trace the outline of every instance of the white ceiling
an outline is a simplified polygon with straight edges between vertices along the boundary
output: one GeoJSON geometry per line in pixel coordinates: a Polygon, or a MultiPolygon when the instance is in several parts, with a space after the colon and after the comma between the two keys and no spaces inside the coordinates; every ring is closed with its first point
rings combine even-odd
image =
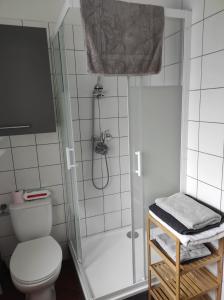
{"type": "MultiPolygon", "coordinates": [[[[64,0],[0,0],[0,17],[16,19],[36,20],[43,21],[56,21],[64,2],[64,0]]],[[[157,5],[159,5],[171,8],[182,8],[182,0],[125,0],[123,1],[134,2],[147,3],[157,5]]]]}
{"type": "Polygon", "coordinates": [[[0,17],[18,19],[34,20],[45,21],[55,21],[59,13],[64,2],[64,0],[0,0],[0,17]]]}

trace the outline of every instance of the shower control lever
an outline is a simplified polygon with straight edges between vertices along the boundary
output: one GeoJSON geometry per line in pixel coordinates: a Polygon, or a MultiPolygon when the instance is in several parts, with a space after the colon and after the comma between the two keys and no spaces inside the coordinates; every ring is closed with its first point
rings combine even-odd
{"type": "Polygon", "coordinates": [[[142,174],[142,164],[141,157],[141,153],[140,151],[136,151],[135,154],[137,157],[137,170],[135,170],[135,173],[140,177],[142,174]]]}

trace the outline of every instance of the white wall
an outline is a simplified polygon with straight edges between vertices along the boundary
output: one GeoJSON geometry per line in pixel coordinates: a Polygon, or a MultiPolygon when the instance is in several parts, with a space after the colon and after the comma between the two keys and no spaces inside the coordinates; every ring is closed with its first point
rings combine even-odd
{"type": "MultiPolygon", "coordinates": [[[[53,225],[52,234],[61,245],[66,252],[67,239],[65,221],[65,214],[61,166],[62,162],[59,147],[59,135],[57,131],[54,133],[35,134],[0,137],[0,204],[4,203],[9,204],[11,201],[11,192],[20,189],[25,189],[44,188],[48,189],[52,192],[53,208],[53,225]]],[[[17,241],[14,235],[9,216],[0,216],[0,252],[4,259],[8,260],[16,245],[17,241]]],[[[4,19],[0,18],[0,24],[8,24],[39,27],[45,27],[49,32],[50,24],[46,22],[39,22],[33,21],[4,19]]]]}
{"type": "Polygon", "coordinates": [[[65,0],[0,0],[0,17],[7,18],[17,19],[32,20],[43,21],[47,21],[47,22],[56,20],[62,6],[65,0]]]}
{"type": "Polygon", "coordinates": [[[185,8],[192,9],[193,18],[192,23],[191,67],[190,84],[188,126],[189,133],[188,142],[187,186],[187,192],[192,195],[224,211],[224,198],[223,194],[224,186],[223,176],[224,150],[224,53],[224,38],[223,34],[224,18],[224,1],[219,0],[215,1],[206,0],[190,1],[184,1],[185,8]]]}
{"type": "MultiPolygon", "coordinates": [[[[131,224],[130,181],[129,183],[130,163],[128,144],[128,113],[127,106],[128,84],[127,76],[101,76],[105,96],[100,100],[99,107],[97,103],[95,126],[96,134],[99,134],[101,130],[109,129],[113,138],[109,145],[108,161],[110,174],[110,181],[109,186],[102,191],[97,190],[93,187],[91,179],[91,160],[92,92],[97,80],[97,76],[93,74],[88,73],[86,49],[85,45],[83,28],[74,17],[78,9],[71,9],[65,20],[65,50],[67,66],[67,75],[72,103],[75,150],[78,163],[78,177],[79,199],[81,219],[81,228],[83,236],[94,234],[104,231],[110,230],[131,224]],[[76,25],[67,24],[73,21],[76,25]]],[[[145,86],[176,86],[180,85],[181,52],[181,22],[176,20],[166,19],[165,26],[162,69],[159,75],[145,76],[143,79],[145,86]]],[[[99,155],[95,155],[95,181],[99,186],[106,181],[105,162],[99,155]]],[[[139,77],[132,77],[132,86],[138,85],[139,77]]]]}
{"type": "MultiPolygon", "coordinates": [[[[61,168],[62,160],[59,154],[59,138],[58,133],[49,134],[31,135],[0,138],[0,203],[5,203],[9,204],[11,199],[10,192],[18,188],[32,188],[41,187],[48,188],[53,192],[54,208],[54,225],[52,233],[66,251],[66,234],[63,191],[61,168]]],[[[6,24],[45,27],[49,30],[52,26],[51,21],[55,21],[57,17],[64,0],[0,0],[0,24],[6,24]]],[[[0,251],[4,258],[8,260],[17,243],[14,235],[9,217],[0,217],[0,251]]],[[[108,97],[115,96],[114,102],[117,102],[119,109],[117,116],[117,121],[127,118],[125,105],[126,91],[124,79],[115,78],[109,80],[110,84],[104,82],[106,90],[111,88],[111,82],[114,81],[114,91],[116,95],[112,93],[108,97]]],[[[120,168],[124,168],[126,164],[120,160],[124,153],[124,161],[128,153],[126,149],[127,139],[119,135],[117,138],[121,144],[117,143],[121,155],[117,156],[120,162],[120,168]]],[[[174,8],[180,8],[182,1],[178,0],[160,1],[152,1],[146,0],[146,3],[161,5],[174,8]]],[[[121,199],[117,202],[123,209],[123,222],[130,223],[130,203],[124,199],[123,204],[121,199]]],[[[77,67],[83,69],[83,57],[84,49],[81,42],[78,46],[76,57],[77,67]]],[[[113,209],[111,206],[108,210],[108,218],[111,228],[121,222],[119,217],[115,219],[110,219],[113,209]],[[114,220],[117,220],[114,225],[114,220]]],[[[171,22],[168,28],[167,36],[175,35],[177,31],[171,22]]],[[[165,78],[162,74],[162,82],[161,77],[152,84],[159,85],[164,83],[165,78]]],[[[74,105],[76,105],[77,94],[73,94],[74,105]]],[[[74,123],[77,123],[77,116],[74,114],[74,123]]],[[[83,225],[83,233],[86,234],[86,227],[83,225]]],[[[144,79],[151,84],[151,80],[144,79]]],[[[118,176],[122,176],[121,170],[118,176]]],[[[93,81],[90,86],[92,90],[93,81]]],[[[82,122],[78,116],[79,122],[82,122]]],[[[93,79],[95,84],[96,78],[93,79]]],[[[81,74],[79,69],[78,74],[81,74]]]]}
{"type": "MultiPolygon", "coordinates": [[[[82,236],[95,234],[124,226],[130,225],[131,221],[130,185],[129,178],[130,169],[129,160],[128,137],[128,119],[127,96],[128,90],[127,77],[111,76],[101,76],[101,81],[104,88],[104,96],[98,103],[95,99],[95,135],[99,136],[101,132],[108,129],[112,135],[112,139],[108,144],[109,149],[108,156],[108,162],[110,177],[109,185],[103,191],[95,189],[91,181],[92,149],[91,141],[92,133],[92,93],[97,80],[97,74],[88,74],[86,49],[84,39],[84,34],[82,26],[65,24],[65,52],[67,67],[67,75],[69,86],[72,108],[72,115],[76,158],[78,165],[77,170],[79,207],[80,205],[81,230],[82,236]]],[[[96,185],[101,186],[106,183],[107,177],[104,157],[94,154],[94,178],[96,185]]]]}
{"type": "MultiPolygon", "coordinates": [[[[187,172],[187,193],[224,211],[224,181],[223,177],[224,165],[224,36],[222,31],[224,24],[224,0],[216,0],[212,1],[208,0],[183,0],[183,7],[192,10],[191,64],[188,120],[188,149],[187,172]]],[[[217,266],[211,266],[210,270],[216,274],[217,266]]],[[[224,299],[224,292],[222,292],[222,299],[224,299]]],[[[215,299],[214,292],[211,299],[215,299]]]]}

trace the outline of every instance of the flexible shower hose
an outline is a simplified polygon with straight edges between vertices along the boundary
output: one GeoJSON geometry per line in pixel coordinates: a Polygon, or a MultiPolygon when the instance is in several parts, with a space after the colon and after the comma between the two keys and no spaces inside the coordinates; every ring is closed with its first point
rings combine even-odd
{"type": "MultiPolygon", "coordinates": [[[[102,154],[104,157],[106,166],[107,174],[107,182],[103,185],[101,187],[97,186],[94,180],[94,161],[95,143],[94,137],[95,129],[95,98],[93,95],[92,102],[92,182],[94,187],[98,190],[102,190],[106,188],[108,186],[109,182],[109,170],[108,165],[107,154],[106,153],[102,154]]],[[[99,105],[99,98],[100,96],[95,97],[97,98],[98,102],[98,107],[99,105]]],[[[104,140],[103,143],[105,142],[104,140]]]]}

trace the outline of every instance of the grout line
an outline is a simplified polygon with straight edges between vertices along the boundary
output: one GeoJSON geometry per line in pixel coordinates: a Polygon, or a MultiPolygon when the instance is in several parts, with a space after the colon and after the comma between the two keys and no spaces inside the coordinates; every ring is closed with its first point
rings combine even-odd
{"type": "MultiPolygon", "coordinates": [[[[108,120],[113,119],[111,120],[120,119],[128,119],[128,117],[126,116],[117,117],[116,115],[115,117],[113,116],[111,117],[102,117],[94,118],[94,120],[102,120],[106,119],[106,120],[110,119],[108,120]]],[[[71,121],[79,121],[77,120],[84,121],[90,121],[93,119],[91,118],[77,118],[79,119],[74,119],[71,121]]]]}
{"type": "Polygon", "coordinates": [[[200,54],[202,55],[191,57],[190,60],[194,60],[205,57],[206,56],[207,56],[221,52],[223,52],[224,50],[224,48],[220,49],[210,52],[202,54],[204,53],[200,54]]]}
{"type": "Polygon", "coordinates": [[[219,188],[204,181],[199,179],[197,179],[194,177],[190,175],[188,175],[186,176],[197,181],[198,182],[202,183],[211,187],[217,190],[222,191],[222,188],[219,188]]]}
{"type": "MultiPolygon", "coordinates": [[[[31,146],[35,147],[35,145],[39,146],[52,145],[57,145],[60,143],[58,142],[55,142],[51,143],[41,143],[31,144],[23,145],[13,146],[11,147],[12,149],[15,148],[30,147],[33,147],[31,146]]],[[[7,146],[6,148],[8,148],[7,146]]]]}
{"type": "MultiPolygon", "coordinates": [[[[202,94],[201,90],[202,86],[203,68],[203,59],[201,56],[201,66],[200,83],[200,91],[199,108],[199,114],[198,137],[198,146],[197,151],[198,149],[197,160],[197,179],[196,194],[197,199],[198,197],[198,183],[199,165],[199,154],[200,136],[200,128],[201,112],[201,108],[202,94]]],[[[202,45],[201,54],[203,54],[204,36],[204,21],[203,19],[202,28],[202,42],[201,40],[202,45]]],[[[205,0],[204,0],[203,11],[203,17],[204,19],[205,7],[205,0]]]]}
{"type": "Polygon", "coordinates": [[[37,163],[38,173],[39,179],[39,183],[41,189],[42,187],[40,172],[39,159],[37,147],[36,134],[34,135],[35,141],[35,147],[36,151],[37,163]]]}
{"type": "Polygon", "coordinates": [[[205,10],[205,1],[202,2],[204,2],[203,7],[203,15],[202,19],[199,20],[191,24],[191,26],[193,26],[205,20],[205,21],[210,18],[218,14],[223,12],[224,10],[224,9],[222,9],[214,13],[213,13],[210,15],[206,17],[204,16],[205,10]]]}
{"type": "MultiPolygon", "coordinates": [[[[220,13],[224,12],[224,9],[220,10],[206,17],[203,15],[203,20],[206,20],[215,16],[216,15],[220,14],[220,13]]],[[[204,8],[204,14],[205,12],[205,6],[204,8]]],[[[204,2],[205,4],[205,1],[204,2]]]]}
{"type": "Polygon", "coordinates": [[[182,61],[176,61],[178,62],[174,62],[166,65],[165,63],[164,67],[163,65],[164,69],[169,67],[182,64],[182,61]]]}
{"type": "Polygon", "coordinates": [[[205,124],[212,124],[223,125],[224,123],[224,122],[219,122],[209,121],[205,121],[199,120],[201,121],[197,120],[194,120],[188,119],[188,122],[200,123],[198,122],[205,124]]]}
{"type": "Polygon", "coordinates": [[[186,149],[194,152],[197,152],[199,154],[203,154],[214,157],[221,158],[222,160],[223,156],[221,156],[213,154],[198,150],[191,148],[187,147],[189,148],[186,149]]]}
{"type": "MultiPolygon", "coordinates": [[[[119,195],[120,199],[120,211],[122,210],[121,195],[122,189],[121,184],[122,186],[121,173],[121,151],[120,134],[120,125],[121,127],[120,120],[120,106],[119,89],[119,79],[117,75],[117,89],[118,101],[117,99],[118,103],[118,135],[119,135],[118,139],[119,145],[118,143],[119,159],[119,170],[120,174],[119,175],[120,191],[119,195]]],[[[123,226],[123,222],[122,213],[121,214],[121,227],[123,226]]]]}
{"type": "Polygon", "coordinates": [[[0,173],[8,172],[13,171],[19,171],[26,170],[35,169],[39,169],[43,167],[43,168],[46,167],[56,166],[60,166],[64,163],[56,163],[58,164],[44,165],[39,165],[39,166],[37,165],[32,167],[20,168],[13,169],[9,170],[0,171],[0,173]]]}
{"type": "Polygon", "coordinates": [[[194,89],[189,89],[189,92],[199,91],[202,90],[200,91],[214,90],[224,89],[224,86],[219,86],[221,87],[212,87],[208,88],[194,89]]]}
{"type": "MultiPolygon", "coordinates": [[[[92,101],[94,101],[94,110],[95,108],[96,102],[97,102],[99,117],[98,122],[99,122],[98,126],[99,124],[99,130],[100,134],[102,132],[101,125],[101,117],[100,100],[102,99],[97,98],[96,100],[93,96],[92,101]]],[[[104,200],[104,189],[102,190],[103,206],[103,212],[104,228],[104,232],[106,228],[106,223],[105,216],[104,211],[105,213],[104,200]]],[[[101,178],[100,177],[99,180],[101,179],[101,182],[102,186],[104,185],[103,170],[103,161],[102,157],[100,157],[101,165],[101,178]]],[[[98,118],[94,118],[94,123],[97,119],[98,118]]],[[[93,178],[94,180],[94,175],[93,178]]],[[[92,107],[93,109],[93,106],[92,107]]],[[[108,167],[109,169],[109,166],[108,167]]]]}
{"type": "MultiPolygon", "coordinates": [[[[84,174],[83,160],[82,158],[83,156],[83,151],[81,141],[81,131],[80,114],[80,106],[79,99],[78,82],[78,78],[77,74],[76,74],[75,73],[76,87],[77,102],[78,110],[78,115],[79,119],[78,120],[79,124],[79,128],[80,146],[80,154],[81,160],[82,174],[82,178],[84,174]]],[[[72,25],[72,30],[73,42],[74,50],[75,68],[75,72],[77,73],[77,66],[75,51],[75,39],[74,28],[72,25]]],[[[83,180],[82,188],[83,196],[85,200],[85,190],[84,182],[83,180]]],[[[85,201],[84,202],[84,208],[85,218],[86,216],[86,208],[85,201]]],[[[87,223],[85,220],[85,232],[87,235],[87,223]]],[[[78,197],[79,199],[79,195],[80,196],[78,192],[78,179],[77,182],[77,191],[78,197]]],[[[81,231],[81,225],[80,227],[80,233],[81,231]]],[[[74,143],[75,145],[75,140],[74,143]]],[[[79,224],[80,226],[80,221],[79,224]]],[[[79,203],[78,204],[79,206],[79,203]]]]}
{"type": "Polygon", "coordinates": [[[223,189],[222,191],[224,176],[224,141],[223,143],[223,155],[222,168],[221,183],[221,188],[220,203],[220,211],[222,207],[222,203],[223,189]]]}
{"type": "Polygon", "coordinates": [[[99,216],[107,215],[115,213],[121,213],[123,211],[128,211],[132,209],[130,208],[124,208],[126,209],[121,209],[108,212],[101,214],[92,215],[84,218],[82,218],[79,220],[90,219],[96,217],[101,217],[99,216]]]}
{"type": "Polygon", "coordinates": [[[181,29],[177,31],[166,36],[165,35],[164,33],[164,40],[165,40],[176,35],[181,33],[182,30],[181,29]]]}
{"type": "Polygon", "coordinates": [[[16,178],[15,165],[13,154],[12,147],[11,137],[9,135],[9,141],[11,150],[11,154],[12,160],[13,170],[12,170],[14,174],[14,181],[16,188],[16,190],[18,190],[18,186],[16,178]]]}
{"type": "MultiPolygon", "coordinates": [[[[91,139],[86,139],[88,140],[84,139],[80,139],[82,140],[74,140],[74,142],[91,142],[91,139]]],[[[114,136],[113,139],[115,139],[118,138],[116,139],[123,138],[128,138],[128,136],[126,135],[124,136],[119,136],[121,137],[117,136],[114,136]]]]}

